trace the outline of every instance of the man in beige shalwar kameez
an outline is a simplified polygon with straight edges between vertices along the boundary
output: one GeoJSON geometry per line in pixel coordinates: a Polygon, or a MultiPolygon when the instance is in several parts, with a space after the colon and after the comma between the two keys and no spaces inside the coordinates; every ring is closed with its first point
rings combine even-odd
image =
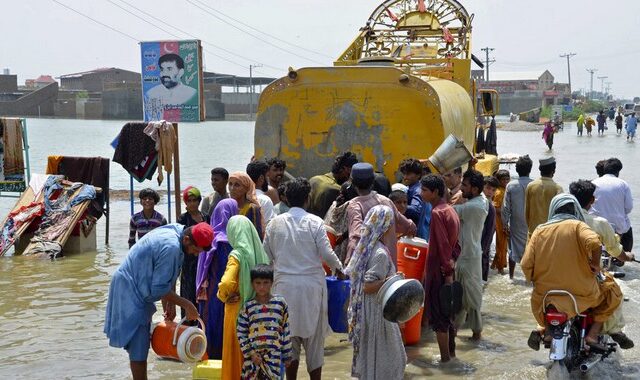
{"type": "MultiPolygon", "coordinates": [[[[572,195],[563,193],[554,197],[551,202],[548,222],[539,226],[533,233],[527,245],[521,264],[526,280],[533,282],[534,286],[531,297],[531,306],[533,315],[540,326],[545,326],[543,298],[547,291],[556,289],[569,291],[575,297],[580,313],[590,308],[594,321],[584,341],[589,345],[597,345],[600,332],[605,321],[611,317],[622,301],[622,292],[611,276],[600,282],[595,276],[600,270],[601,242],[599,236],[585,223],[579,203],[572,195]]],[[[550,296],[546,300],[559,311],[567,314],[570,319],[575,316],[575,309],[571,298],[564,296],[550,296]]]]}

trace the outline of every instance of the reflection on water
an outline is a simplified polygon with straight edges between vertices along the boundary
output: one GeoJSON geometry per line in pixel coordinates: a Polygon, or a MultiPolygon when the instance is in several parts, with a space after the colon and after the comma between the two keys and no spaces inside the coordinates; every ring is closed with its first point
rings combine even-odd
{"type": "MultiPolygon", "coordinates": [[[[105,305],[110,277],[127,253],[129,202],[120,201],[112,204],[110,247],[104,248],[104,223],[98,225],[98,252],[74,255],[53,262],[23,257],[5,257],[0,259],[0,378],[49,379],[116,379],[129,377],[128,358],[123,350],[109,347],[102,331],[105,305]]],[[[529,290],[518,270],[514,281],[493,273],[484,294],[483,315],[485,322],[484,339],[478,343],[469,342],[470,330],[461,329],[457,343],[458,358],[445,365],[438,365],[439,356],[434,334],[424,329],[421,344],[406,349],[410,360],[406,373],[406,379],[421,379],[431,375],[440,378],[476,378],[519,379],[564,378],[564,374],[550,369],[546,351],[534,352],[527,347],[526,339],[533,326],[529,303],[529,290]]],[[[575,137],[575,128],[567,127],[555,137],[554,152],[547,151],[538,132],[498,132],[498,152],[529,153],[534,160],[554,154],[558,162],[556,178],[565,189],[572,180],[595,177],[594,165],[597,160],[613,156],[619,157],[625,165],[622,176],[640,197],[640,177],[632,175],[632,168],[640,159],[639,147],[611,133],[604,137],[575,137]]],[[[252,124],[240,122],[208,122],[197,125],[180,125],[182,185],[194,184],[209,192],[209,169],[222,165],[230,170],[242,170],[252,153],[252,124]]],[[[119,129],[121,122],[53,120],[28,120],[33,171],[44,168],[47,154],[112,156],[112,150],[108,145],[119,129]]],[[[594,368],[589,377],[593,379],[639,378],[640,363],[638,347],[614,355],[594,368]]],[[[345,334],[334,334],[327,339],[324,378],[349,379],[351,350],[345,334]]],[[[632,264],[626,264],[627,277],[620,284],[629,301],[624,304],[628,335],[640,343],[639,313],[640,309],[640,271],[632,264]]],[[[191,377],[191,367],[185,364],[157,359],[152,352],[149,357],[149,378],[154,379],[187,379],[191,377]]],[[[115,163],[111,168],[111,182],[114,189],[128,189],[128,175],[115,163]]],[[[0,211],[4,216],[16,200],[0,197],[0,211]]],[[[136,189],[148,186],[156,188],[155,183],[136,184],[136,189]]],[[[632,224],[637,225],[639,212],[633,212],[632,224]]],[[[167,212],[162,203],[158,211],[167,212]]]]}

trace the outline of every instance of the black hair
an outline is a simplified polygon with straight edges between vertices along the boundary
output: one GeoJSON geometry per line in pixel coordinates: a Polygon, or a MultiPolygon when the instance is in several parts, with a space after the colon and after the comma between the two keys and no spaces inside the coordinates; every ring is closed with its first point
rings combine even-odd
{"type": "Polygon", "coordinates": [[[371,190],[372,187],[375,180],[375,176],[371,176],[373,177],[361,179],[363,178],[351,178],[351,183],[352,181],[353,186],[360,190],[371,190]]]}
{"type": "Polygon", "coordinates": [[[463,175],[463,180],[468,179],[471,187],[473,187],[477,188],[479,193],[481,193],[484,187],[484,177],[481,172],[478,171],[473,169],[468,169],[463,175]]]}
{"type": "Polygon", "coordinates": [[[407,193],[401,190],[393,190],[389,195],[389,199],[395,203],[395,202],[400,200],[403,196],[406,200],[408,200],[407,193]]]}
{"type": "Polygon", "coordinates": [[[142,189],[139,193],[139,199],[141,200],[144,198],[151,198],[153,199],[155,204],[159,203],[160,197],[158,193],[154,190],[150,188],[144,188],[146,189],[142,189]]]}
{"type": "Polygon", "coordinates": [[[611,174],[616,176],[617,177],[622,169],[623,167],[622,163],[621,162],[618,158],[610,158],[605,162],[603,170],[604,174],[611,174]]]}
{"type": "Polygon", "coordinates": [[[268,163],[269,168],[274,167],[278,168],[279,169],[286,169],[286,161],[283,160],[276,157],[273,157],[266,160],[267,165],[268,163]]]}
{"type": "Polygon", "coordinates": [[[487,176],[485,177],[484,178],[484,184],[485,186],[489,186],[498,189],[496,188],[500,187],[500,184],[497,178],[493,176],[487,176]]]}
{"type": "Polygon", "coordinates": [[[520,177],[524,177],[529,176],[532,168],[533,163],[529,156],[527,155],[523,155],[525,156],[520,156],[516,162],[515,169],[518,174],[520,177]]]}
{"type": "Polygon", "coordinates": [[[570,193],[577,199],[582,208],[586,208],[588,204],[592,201],[596,188],[596,186],[591,182],[587,180],[580,180],[573,182],[569,185],[569,189],[570,193]]]}
{"type": "Polygon", "coordinates": [[[270,265],[264,264],[258,264],[250,270],[250,275],[251,281],[258,279],[263,279],[273,281],[274,273],[273,269],[270,265]]]}
{"type": "Polygon", "coordinates": [[[553,163],[545,165],[540,165],[539,168],[541,176],[545,176],[546,177],[550,176],[554,173],[555,173],[556,168],[556,164],[554,161],[553,163]]]}
{"type": "Polygon", "coordinates": [[[166,62],[176,62],[176,66],[180,69],[184,69],[184,61],[179,55],[172,53],[163,55],[159,58],[158,65],[159,66],[166,62]]]}
{"type": "Polygon", "coordinates": [[[604,172],[604,168],[606,161],[607,160],[601,160],[597,162],[595,166],[596,174],[597,172],[598,177],[602,177],[605,173],[604,172]]]}
{"type": "Polygon", "coordinates": [[[418,160],[413,158],[409,158],[401,161],[399,167],[400,172],[404,174],[411,173],[422,175],[424,171],[424,167],[422,163],[418,160]]]}
{"type": "Polygon", "coordinates": [[[190,227],[185,227],[183,231],[184,236],[188,237],[191,241],[191,242],[195,244],[195,239],[194,241],[192,230],[193,230],[193,226],[188,226],[190,227]]]}
{"type": "Polygon", "coordinates": [[[305,203],[309,196],[311,189],[310,183],[306,178],[302,177],[298,177],[293,180],[288,182],[287,183],[285,193],[288,203],[290,207],[296,207],[303,208],[305,203]]]}
{"type": "Polygon", "coordinates": [[[358,194],[351,182],[347,181],[342,184],[339,195],[336,199],[337,206],[340,206],[350,200],[358,196],[358,194]]]}
{"type": "Polygon", "coordinates": [[[562,206],[558,207],[555,211],[554,215],[561,214],[575,214],[575,207],[573,201],[562,206]]]}
{"type": "Polygon", "coordinates": [[[220,167],[217,167],[211,170],[211,175],[220,175],[226,181],[228,181],[229,177],[229,175],[228,171],[224,168],[220,167]]]}
{"type": "Polygon", "coordinates": [[[445,193],[445,185],[444,180],[442,176],[438,174],[427,174],[421,178],[420,183],[421,183],[421,187],[425,187],[431,191],[437,191],[440,197],[444,197],[445,193]]]}
{"type": "Polygon", "coordinates": [[[379,194],[388,197],[391,191],[391,183],[383,173],[379,173],[375,172],[374,175],[374,182],[372,188],[372,190],[377,192],[379,194]]]}
{"type": "Polygon", "coordinates": [[[345,151],[336,157],[331,170],[333,174],[337,173],[344,167],[351,167],[358,162],[357,156],[353,152],[345,151]]]}
{"type": "Polygon", "coordinates": [[[256,160],[249,163],[246,168],[246,172],[251,179],[255,182],[258,180],[261,175],[265,175],[269,169],[269,165],[263,160],[256,160]]]}
{"type": "Polygon", "coordinates": [[[286,198],[286,183],[281,183],[280,185],[279,183],[277,190],[279,197],[281,197],[281,199],[284,195],[286,198]]]}
{"type": "Polygon", "coordinates": [[[509,171],[504,169],[499,169],[501,170],[496,171],[494,175],[496,179],[500,180],[499,181],[505,178],[509,178],[510,180],[510,175],[509,171]]]}

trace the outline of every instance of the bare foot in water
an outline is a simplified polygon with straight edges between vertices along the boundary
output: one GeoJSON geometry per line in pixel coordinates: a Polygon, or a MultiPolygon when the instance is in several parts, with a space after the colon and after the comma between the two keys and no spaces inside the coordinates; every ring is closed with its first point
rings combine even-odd
{"type": "Polygon", "coordinates": [[[477,341],[481,340],[481,332],[473,332],[472,336],[468,339],[472,341],[477,341]]]}

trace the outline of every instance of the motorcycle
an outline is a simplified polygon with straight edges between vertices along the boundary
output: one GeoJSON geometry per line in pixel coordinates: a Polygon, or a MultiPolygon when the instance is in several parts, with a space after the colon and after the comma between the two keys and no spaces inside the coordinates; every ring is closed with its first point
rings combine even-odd
{"type": "Polygon", "coordinates": [[[552,305],[545,306],[545,321],[547,326],[545,336],[550,336],[552,340],[544,339],[544,347],[549,349],[549,358],[556,363],[566,368],[568,372],[578,369],[585,374],[599,362],[616,351],[617,343],[609,341],[608,335],[600,335],[598,343],[604,350],[586,344],[585,337],[594,321],[588,310],[580,314],[575,298],[570,292],[563,290],[550,290],[544,295],[543,305],[547,305],[547,297],[553,295],[567,296],[572,300],[575,308],[576,316],[569,319],[566,313],[557,311],[552,305]]]}

